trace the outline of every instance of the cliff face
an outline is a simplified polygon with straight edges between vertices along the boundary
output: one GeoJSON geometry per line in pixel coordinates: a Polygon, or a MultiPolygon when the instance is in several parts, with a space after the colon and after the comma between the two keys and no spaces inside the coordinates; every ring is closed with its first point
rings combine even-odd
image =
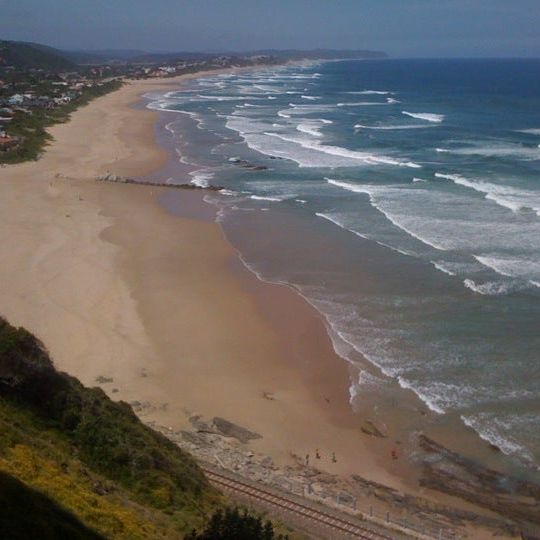
{"type": "MultiPolygon", "coordinates": [[[[24,487],[37,490],[54,504],[70,511],[81,524],[109,538],[178,538],[184,532],[201,524],[212,509],[221,504],[220,496],[210,487],[204,475],[191,456],[140,422],[127,403],[111,401],[100,388],[85,388],[77,379],[56,370],[42,344],[24,329],[16,329],[0,318],[0,470],[22,482],[24,487]]],[[[6,526],[11,517],[0,504],[0,523],[6,526]]]]}

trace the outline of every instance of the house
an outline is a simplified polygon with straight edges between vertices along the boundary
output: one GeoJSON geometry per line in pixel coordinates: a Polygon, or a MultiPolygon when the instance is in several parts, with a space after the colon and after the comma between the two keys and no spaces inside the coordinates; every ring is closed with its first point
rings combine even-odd
{"type": "Polygon", "coordinates": [[[2,107],[4,108],[0,108],[0,125],[4,125],[11,121],[14,114],[13,110],[7,107],[2,107]]]}
{"type": "Polygon", "coordinates": [[[22,104],[24,100],[24,96],[21,94],[15,94],[10,97],[7,100],[10,105],[20,105],[22,104]]]}

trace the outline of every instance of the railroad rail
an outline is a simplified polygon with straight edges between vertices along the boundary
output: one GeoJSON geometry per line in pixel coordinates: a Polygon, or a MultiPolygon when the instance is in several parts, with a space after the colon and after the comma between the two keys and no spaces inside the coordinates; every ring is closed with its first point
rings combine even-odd
{"type": "Polygon", "coordinates": [[[276,491],[253,485],[216,470],[215,468],[202,465],[203,470],[211,483],[223,489],[266,504],[279,509],[293,514],[306,520],[319,527],[326,527],[331,529],[342,538],[354,538],[364,540],[393,540],[406,537],[402,534],[397,533],[390,536],[370,528],[359,521],[351,517],[340,516],[330,510],[326,511],[308,503],[304,503],[283,494],[276,493],[276,491]]]}

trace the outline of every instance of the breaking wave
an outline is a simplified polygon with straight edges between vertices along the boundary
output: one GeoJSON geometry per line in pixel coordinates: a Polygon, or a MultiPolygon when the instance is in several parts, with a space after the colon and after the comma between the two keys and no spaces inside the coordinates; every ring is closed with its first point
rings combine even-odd
{"type": "Polygon", "coordinates": [[[423,120],[434,123],[440,123],[445,119],[445,115],[441,114],[429,113],[414,113],[406,111],[402,111],[402,114],[418,119],[423,120]]]}

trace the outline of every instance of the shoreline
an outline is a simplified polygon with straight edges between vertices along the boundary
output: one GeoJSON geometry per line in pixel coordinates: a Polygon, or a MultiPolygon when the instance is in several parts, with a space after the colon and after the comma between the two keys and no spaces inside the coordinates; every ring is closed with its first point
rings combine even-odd
{"type": "MultiPolygon", "coordinates": [[[[193,416],[222,417],[263,437],[248,444],[253,451],[272,456],[276,463],[292,465],[308,453],[317,468],[337,475],[359,474],[370,480],[409,492],[414,481],[409,471],[401,470],[401,460],[390,472],[380,463],[387,460],[392,442],[362,435],[358,416],[351,411],[348,401],[349,368],[333,349],[322,315],[294,290],[261,281],[243,265],[218,224],[196,212],[188,217],[180,217],[185,208],[172,213],[162,206],[163,188],[91,182],[87,180],[106,173],[140,177],[158,172],[170,160],[167,151],[156,144],[155,126],[160,113],[134,106],[142,93],[177,85],[184,78],[136,83],[79,110],[69,123],[51,129],[55,140],[41,161],[0,169],[3,208],[1,220],[5,234],[1,255],[8,263],[0,270],[2,298],[1,312],[12,322],[36,333],[50,349],[57,366],[91,385],[100,384],[112,398],[139,404],[144,419],[177,431],[191,427],[193,416]],[[94,136],[90,145],[80,135],[89,132],[94,136]],[[321,460],[313,461],[316,449],[321,450],[321,460]],[[330,459],[332,450],[338,455],[337,464],[330,459]],[[80,179],[66,181],[57,174],[80,179]]],[[[447,503],[448,497],[431,492],[429,496],[447,503]]],[[[466,508],[470,505],[451,498],[456,505],[466,508]]],[[[203,197],[189,193],[192,202],[203,197]]],[[[201,72],[187,78],[205,76],[201,72]]]]}

